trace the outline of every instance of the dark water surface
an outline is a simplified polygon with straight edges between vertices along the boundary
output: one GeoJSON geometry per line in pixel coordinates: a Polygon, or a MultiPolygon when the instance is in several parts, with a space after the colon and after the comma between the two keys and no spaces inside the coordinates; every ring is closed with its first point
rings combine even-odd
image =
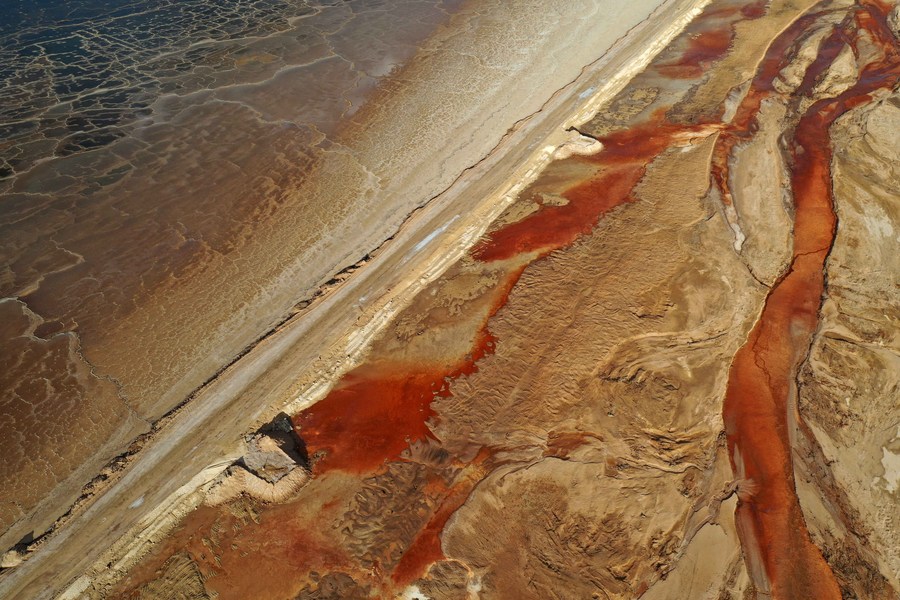
{"type": "Polygon", "coordinates": [[[14,2],[1,8],[2,64],[0,71],[4,101],[0,114],[3,124],[0,136],[4,139],[2,176],[24,172],[37,161],[54,156],[64,156],[109,144],[124,135],[136,120],[153,115],[149,105],[162,94],[180,94],[213,85],[227,74],[240,77],[239,57],[248,53],[248,38],[276,35],[290,29],[289,20],[315,12],[309,5],[279,1],[210,3],[196,0],[184,2],[14,2]]]}
{"type": "Polygon", "coordinates": [[[444,17],[439,2],[307,2],[283,0],[167,0],[128,2],[15,1],[0,6],[0,140],[0,177],[24,173],[39,161],[101,147],[127,135],[139,119],[159,120],[152,104],[165,95],[183,96],[198,91],[263,80],[279,69],[297,64],[297,60],[346,60],[348,70],[356,70],[361,77],[354,87],[365,88],[370,81],[409,57],[412,45],[444,17]]]}

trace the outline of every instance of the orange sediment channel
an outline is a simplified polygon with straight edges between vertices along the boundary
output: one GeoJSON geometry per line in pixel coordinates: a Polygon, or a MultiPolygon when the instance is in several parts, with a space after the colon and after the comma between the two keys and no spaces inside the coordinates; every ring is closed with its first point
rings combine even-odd
{"type": "Polygon", "coordinates": [[[547,206],[526,218],[492,233],[474,248],[473,254],[477,259],[486,262],[506,259],[529,252],[535,252],[541,255],[570,244],[593,229],[602,215],[622,204],[631,200],[631,191],[643,174],[643,164],[618,166],[607,169],[599,176],[569,190],[563,195],[569,202],[562,206],[547,206]]]}
{"type": "MultiPolygon", "coordinates": [[[[412,443],[433,438],[428,422],[436,416],[430,406],[435,398],[450,396],[449,381],[457,377],[477,371],[477,361],[494,351],[496,340],[487,330],[487,318],[475,336],[472,351],[452,364],[444,365],[424,363],[414,366],[372,359],[346,374],[325,398],[294,417],[293,422],[298,435],[302,438],[313,461],[313,472],[322,473],[333,470],[363,474],[377,471],[385,462],[396,460],[412,443]]],[[[521,275],[522,267],[507,274],[498,285],[495,302],[488,315],[488,319],[505,304],[509,293],[521,275]]]]}
{"type": "Polygon", "coordinates": [[[692,137],[711,132],[710,126],[705,124],[688,126],[666,123],[664,109],[654,113],[648,121],[597,139],[603,144],[603,149],[595,155],[568,159],[592,165],[596,171],[594,175],[564,191],[561,195],[569,202],[560,206],[542,206],[540,210],[519,221],[492,232],[474,247],[472,254],[478,260],[489,262],[508,259],[521,254],[535,253],[540,257],[571,244],[594,229],[602,217],[614,209],[635,200],[633,190],[654,158],[667,148],[685,143],[692,137]]]}
{"type": "Polygon", "coordinates": [[[793,257],[789,267],[770,292],[758,321],[732,363],[723,413],[735,476],[752,482],[741,496],[736,515],[741,539],[755,584],[777,599],[841,599],[837,580],[817,547],[811,541],[795,489],[792,458],[791,433],[798,426],[796,372],[805,359],[816,328],[825,287],[824,270],[837,227],[831,188],[831,158],[829,128],[847,110],[869,101],[871,92],[891,88],[897,83],[900,64],[895,41],[885,27],[886,8],[877,2],[861,1],[855,11],[856,19],[848,19],[828,38],[797,93],[807,95],[846,42],[854,43],[857,30],[864,29],[883,45],[884,59],[865,66],[856,85],[838,97],[815,101],[801,117],[790,141],[795,219],[793,257]]]}
{"type": "Polygon", "coordinates": [[[440,535],[450,517],[465,503],[475,486],[487,475],[488,471],[484,466],[492,454],[489,449],[483,448],[464,470],[462,474],[452,486],[446,490],[443,501],[406,551],[391,576],[394,582],[401,585],[409,583],[424,572],[430,564],[444,558],[441,548],[440,535]]]}

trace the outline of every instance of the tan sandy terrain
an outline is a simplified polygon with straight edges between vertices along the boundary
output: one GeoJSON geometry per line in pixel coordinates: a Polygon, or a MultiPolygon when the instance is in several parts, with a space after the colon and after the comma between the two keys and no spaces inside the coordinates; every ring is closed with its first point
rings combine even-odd
{"type": "Polygon", "coordinates": [[[144,540],[117,548],[74,587],[70,596],[157,598],[176,592],[192,598],[797,598],[896,598],[897,475],[896,252],[896,92],[900,70],[895,9],[870,1],[755,3],[715,0],[630,83],[601,106],[570,121],[584,137],[564,144],[534,179],[512,189],[514,201],[449,260],[414,286],[388,296],[396,305],[335,384],[297,377],[296,388],[307,393],[288,406],[292,427],[282,418],[253,441],[249,452],[185,505],[199,505],[170,533],[156,537],[167,520],[145,521],[144,540]],[[298,452],[294,469],[273,483],[272,468],[298,452]],[[326,391],[327,396],[309,407],[304,401],[326,391]]]}

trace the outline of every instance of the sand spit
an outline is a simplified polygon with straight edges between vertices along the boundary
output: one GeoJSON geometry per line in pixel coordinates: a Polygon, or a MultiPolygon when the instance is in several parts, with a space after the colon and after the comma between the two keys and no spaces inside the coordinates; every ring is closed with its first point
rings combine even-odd
{"type": "MultiPolygon", "coordinates": [[[[41,543],[36,554],[19,567],[3,574],[0,589],[7,593],[18,590],[38,598],[51,594],[51,579],[60,585],[86,569],[85,548],[104,548],[111,536],[122,535],[145,515],[144,527],[165,522],[161,515],[177,516],[176,505],[189,507],[199,501],[194,492],[244,452],[235,441],[249,424],[266,422],[286,401],[309,403],[326,390],[328,380],[349,368],[362,352],[366,340],[403,300],[395,297],[383,305],[375,302],[391,289],[394,296],[417,280],[420,286],[445,266],[446,239],[459,248],[472,243],[498,210],[547,161],[554,148],[572,136],[558,127],[592,95],[601,99],[626,82],[692,15],[690,7],[700,3],[666,3],[650,20],[643,22],[602,58],[545,103],[534,102],[535,115],[516,124],[489,155],[468,168],[453,186],[416,214],[382,251],[381,260],[372,262],[254,348],[252,352],[210,384],[197,398],[211,399],[187,404],[133,459],[114,485],[77,509],[58,532],[41,543]],[[348,330],[358,320],[364,335],[333,344],[334,333],[348,330]],[[410,259],[421,258],[430,268],[409,282],[410,259]],[[102,530],[93,525],[102,515],[109,515],[102,530]],[[463,207],[461,197],[482,208],[463,207]],[[165,475],[158,471],[161,464],[167,464],[165,475]],[[533,139],[545,139],[536,149],[533,139]],[[322,335],[320,345],[310,342],[322,335]],[[441,230],[439,237],[428,237],[441,230]]],[[[600,51],[594,46],[583,54],[595,58],[600,51]]],[[[576,76],[584,63],[571,71],[576,76]]]]}
{"type": "Polygon", "coordinates": [[[211,598],[716,598],[897,597],[895,554],[888,541],[896,529],[892,456],[895,440],[894,265],[891,150],[884,147],[894,123],[895,33],[882,3],[714,0],[631,81],[572,127],[572,139],[546,146],[544,168],[533,170],[478,238],[395,306],[338,380],[326,389],[298,381],[298,391],[328,394],[315,404],[294,403],[293,431],[305,446],[312,478],[286,502],[266,505],[245,494],[227,503],[198,508],[129,569],[118,583],[82,579],[77,590],[89,596],[160,597],[161,586],[211,598]],[[857,227],[833,229],[835,209],[857,227]],[[865,432],[863,459],[849,440],[865,432]],[[871,253],[878,267],[869,271],[858,253],[871,253]],[[869,427],[883,413],[891,416],[887,427],[869,427]]]}

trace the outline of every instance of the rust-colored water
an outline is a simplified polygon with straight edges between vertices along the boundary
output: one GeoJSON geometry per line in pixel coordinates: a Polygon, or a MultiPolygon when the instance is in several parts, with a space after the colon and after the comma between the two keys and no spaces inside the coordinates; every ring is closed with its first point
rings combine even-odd
{"type": "Polygon", "coordinates": [[[728,163],[735,147],[740,143],[749,139],[756,131],[756,116],[760,108],[763,98],[775,91],[774,82],[779,73],[791,60],[790,51],[800,37],[816,20],[820,13],[810,12],[797,19],[777,38],[771,43],[751,83],[750,88],[738,107],[730,124],[725,128],[724,133],[717,142],[711,167],[712,176],[722,194],[723,203],[731,204],[733,200],[728,179],[728,163]]]}
{"type": "Polygon", "coordinates": [[[701,35],[691,39],[688,46],[688,50],[678,61],[657,67],[658,71],[667,77],[675,79],[694,79],[700,77],[711,64],[726,54],[733,39],[733,32],[730,28],[711,31],[705,35],[701,35]]]}
{"type": "Polygon", "coordinates": [[[487,328],[487,320],[505,304],[509,293],[521,275],[522,268],[515,268],[500,280],[494,293],[494,303],[474,338],[473,348],[469,353],[448,364],[431,364],[426,360],[414,367],[374,358],[345,375],[324,399],[295,416],[293,420],[297,433],[304,441],[314,464],[314,472],[323,473],[331,469],[362,474],[375,472],[387,461],[396,460],[411,443],[433,437],[428,423],[435,415],[430,406],[435,398],[450,396],[448,381],[457,377],[475,372],[480,359],[494,351],[496,341],[487,328]]]}
{"type": "MultiPolygon", "coordinates": [[[[870,93],[880,88],[888,89],[897,84],[900,63],[895,40],[885,32],[885,7],[877,2],[861,1],[856,23],[847,20],[827,40],[799,89],[800,95],[807,95],[847,41],[854,41],[854,27],[864,28],[883,44],[885,60],[866,66],[857,84],[837,98],[815,101],[803,115],[789,140],[792,163],[791,183],[794,199],[795,217],[793,257],[788,271],[778,280],[767,298],[763,311],[746,344],[735,354],[723,411],[733,467],[739,476],[753,481],[750,493],[742,494],[736,514],[745,552],[754,573],[763,567],[774,599],[839,599],[842,595],[834,576],[818,548],[811,541],[796,494],[792,462],[791,431],[800,419],[795,406],[797,368],[805,357],[818,321],[824,286],[824,266],[837,229],[831,187],[829,127],[842,113],[870,99],[870,93]]],[[[747,102],[759,107],[759,96],[752,93],[747,102]]]]}
{"type": "Polygon", "coordinates": [[[641,166],[629,165],[607,169],[600,176],[574,188],[565,193],[568,203],[562,206],[546,206],[522,220],[492,233],[482,242],[477,245],[473,253],[477,259],[487,262],[508,259],[520,254],[536,252],[542,255],[571,243],[580,236],[590,232],[602,215],[629,200],[631,191],[644,172],[641,166]]]}
{"type": "Polygon", "coordinates": [[[476,457],[452,486],[444,490],[444,499],[429,521],[421,530],[414,541],[406,551],[392,574],[393,581],[400,585],[408,584],[425,572],[428,566],[444,557],[441,547],[440,535],[450,517],[465,503],[475,486],[489,472],[484,466],[492,454],[489,449],[483,448],[476,457]]]}
{"type": "Polygon", "coordinates": [[[705,129],[706,125],[683,126],[666,123],[664,110],[659,110],[647,121],[596,139],[604,145],[597,155],[569,159],[591,164],[596,170],[596,174],[564,191],[562,195],[569,203],[559,206],[545,205],[527,217],[490,233],[474,247],[472,254],[477,259],[486,262],[505,260],[518,255],[533,253],[543,256],[554,250],[568,246],[581,236],[591,232],[603,216],[619,206],[634,200],[632,193],[650,162],[664,150],[685,140],[705,129]]]}
{"type": "Polygon", "coordinates": [[[436,394],[445,393],[445,385],[437,389],[446,373],[438,370],[409,371],[400,367],[389,365],[365,365],[346,375],[335,389],[322,401],[297,416],[294,421],[314,459],[314,472],[321,472],[328,468],[357,472],[372,472],[386,460],[399,456],[410,442],[423,440],[431,435],[426,423],[434,414],[429,405],[436,394]],[[315,453],[324,453],[316,461],[315,453]]]}

